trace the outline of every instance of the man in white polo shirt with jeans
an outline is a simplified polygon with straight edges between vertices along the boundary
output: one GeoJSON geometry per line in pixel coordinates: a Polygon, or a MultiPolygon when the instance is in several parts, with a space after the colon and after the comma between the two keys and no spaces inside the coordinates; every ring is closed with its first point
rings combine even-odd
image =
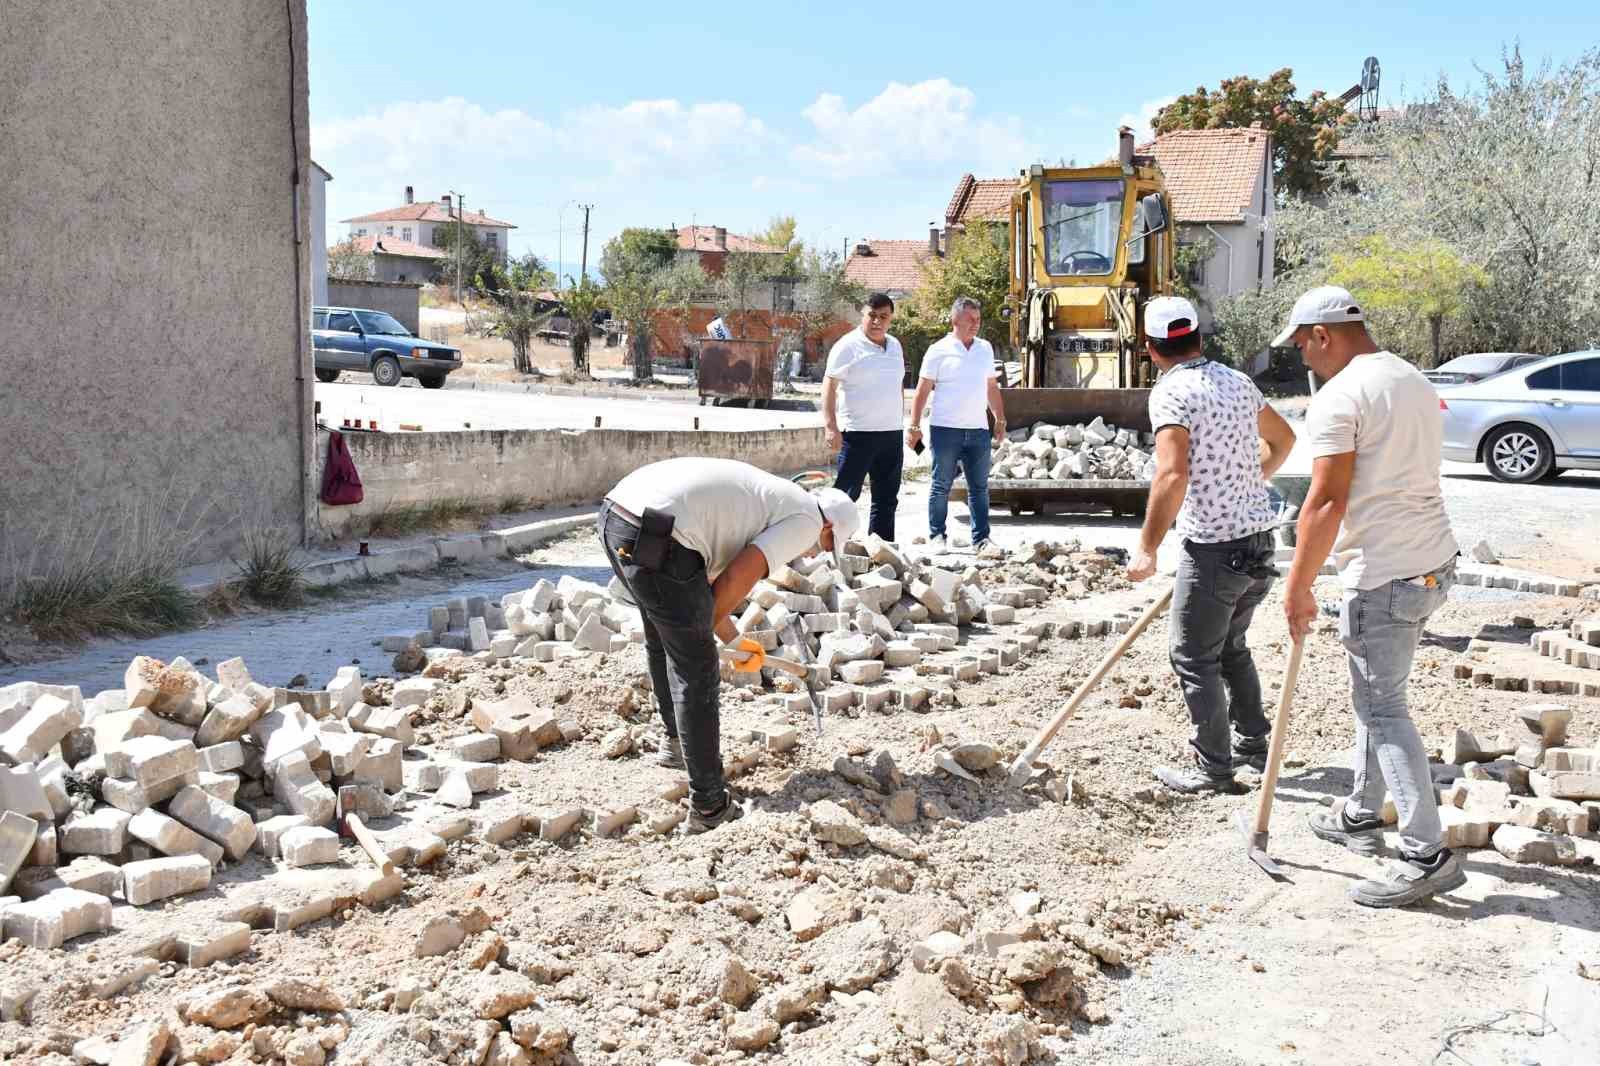
{"type": "Polygon", "coordinates": [[[1204,357],[1196,308],[1182,297],[1157,297],[1146,305],[1144,317],[1149,354],[1162,373],[1148,400],[1150,422],[1156,437],[1156,466],[1140,541],[1128,569],[1135,582],[1153,575],[1157,550],[1175,519],[1181,547],[1169,627],[1169,654],[1191,718],[1190,767],[1157,767],[1154,774],[1167,788],[1183,793],[1233,790],[1236,766],[1264,767],[1270,725],[1263,711],[1261,684],[1246,637],[1253,617],[1275,578],[1271,530],[1275,516],[1264,482],[1286,459],[1294,444],[1293,430],[1268,404],[1248,376],[1204,357]]]}
{"type": "Polygon", "coordinates": [[[832,347],[827,361],[822,396],[828,447],[839,455],[835,487],[857,500],[867,478],[872,482],[869,531],[888,541],[894,541],[897,498],[901,484],[903,451],[901,432],[903,423],[905,364],[900,342],[887,332],[895,309],[891,297],[875,292],[862,303],[860,326],[841,337],[832,347]]]}
{"type": "Polygon", "coordinates": [[[992,444],[1004,439],[1006,424],[991,344],[977,335],[981,325],[981,305],[974,298],[963,296],[955,301],[951,311],[951,333],[932,344],[924,355],[906,437],[907,446],[915,449],[922,438],[921,420],[931,393],[932,407],[930,415],[933,464],[929,501],[930,542],[935,546],[945,545],[948,498],[958,464],[966,481],[973,548],[983,548],[990,538],[988,481],[992,444]],[[987,412],[993,412],[994,423],[991,435],[987,412]]]}
{"type": "Polygon", "coordinates": [[[1293,636],[1305,639],[1319,613],[1312,585],[1331,552],[1344,588],[1338,631],[1347,656],[1356,724],[1353,793],[1330,811],[1313,814],[1309,824],[1315,836],[1368,856],[1382,849],[1384,790],[1395,799],[1401,857],[1383,877],[1357,882],[1350,891],[1356,903],[1374,907],[1404,906],[1461,886],[1467,880],[1458,860],[1445,846],[1427,754],[1407,708],[1407,686],[1416,650],[1429,617],[1443,605],[1454,582],[1458,550],[1443,502],[1439,476],[1442,453],[1442,422],[1438,394],[1415,366],[1378,347],[1368,333],[1360,304],[1343,288],[1325,286],[1308,291],[1295,303],[1288,325],[1273,346],[1296,345],[1308,367],[1327,382],[1313,397],[1307,415],[1307,437],[1313,464],[1311,484],[1298,521],[1296,551],[1285,595],[1285,614],[1293,636]]]}

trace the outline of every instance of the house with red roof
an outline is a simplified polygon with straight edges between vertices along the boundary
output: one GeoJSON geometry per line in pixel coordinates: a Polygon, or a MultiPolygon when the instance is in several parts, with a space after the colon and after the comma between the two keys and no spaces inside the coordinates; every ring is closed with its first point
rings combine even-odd
{"type": "Polygon", "coordinates": [[[1275,198],[1270,134],[1258,127],[1174,131],[1137,148],[1139,153],[1153,155],[1162,168],[1179,244],[1210,241],[1212,253],[1190,271],[1190,280],[1199,294],[1202,329],[1211,330],[1211,307],[1226,297],[1271,285],[1274,275],[1273,221],[1275,198]]]}
{"type": "Polygon", "coordinates": [[[845,264],[846,277],[859,284],[869,292],[883,292],[898,303],[912,294],[921,285],[925,263],[943,254],[943,237],[937,228],[931,228],[927,240],[869,239],[857,242],[845,264]]]}
{"type": "Polygon", "coordinates": [[[435,201],[415,201],[413,186],[405,186],[405,203],[399,206],[343,220],[348,227],[348,238],[372,249],[380,280],[421,282],[430,280],[447,254],[438,247],[447,237],[441,230],[459,222],[470,228],[479,243],[493,250],[500,262],[506,261],[510,230],[517,227],[512,223],[494,218],[481,211],[464,210],[447,193],[435,201]]]}

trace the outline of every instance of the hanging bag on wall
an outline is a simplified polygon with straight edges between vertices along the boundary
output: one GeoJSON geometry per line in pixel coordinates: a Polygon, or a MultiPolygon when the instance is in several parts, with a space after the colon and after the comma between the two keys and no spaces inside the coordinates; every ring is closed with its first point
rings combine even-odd
{"type": "Polygon", "coordinates": [[[362,502],[364,493],[361,480],[342,434],[336,431],[330,431],[327,459],[320,494],[321,502],[330,505],[350,505],[362,502]]]}

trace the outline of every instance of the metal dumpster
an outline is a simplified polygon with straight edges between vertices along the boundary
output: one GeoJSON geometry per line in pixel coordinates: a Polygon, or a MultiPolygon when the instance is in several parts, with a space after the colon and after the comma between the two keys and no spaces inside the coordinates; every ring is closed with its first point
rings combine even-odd
{"type": "Polygon", "coordinates": [[[702,403],[709,397],[716,404],[730,403],[753,407],[766,407],[772,399],[776,364],[776,344],[774,340],[725,340],[705,338],[698,340],[699,350],[698,385],[702,403]]]}

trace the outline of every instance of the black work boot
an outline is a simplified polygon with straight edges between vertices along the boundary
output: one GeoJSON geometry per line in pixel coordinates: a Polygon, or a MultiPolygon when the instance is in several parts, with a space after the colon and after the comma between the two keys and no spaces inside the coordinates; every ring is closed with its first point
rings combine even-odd
{"type": "Polygon", "coordinates": [[[1154,769],[1154,775],[1163,786],[1180,794],[1233,793],[1240,791],[1231,771],[1224,774],[1213,774],[1198,768],[1182,769],[1164,766],[1154,769]]]}

